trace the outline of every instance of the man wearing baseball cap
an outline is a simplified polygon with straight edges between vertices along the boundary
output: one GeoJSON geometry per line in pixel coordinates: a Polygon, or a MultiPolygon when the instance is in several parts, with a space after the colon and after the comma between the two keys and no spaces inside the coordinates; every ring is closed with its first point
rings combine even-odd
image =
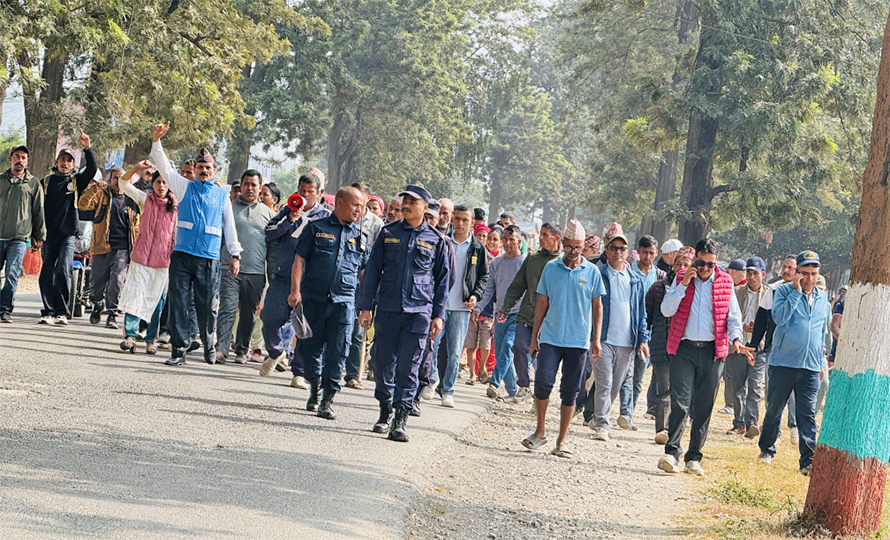
{"type": "Polygon", "coordinates": [[[656,267],[667,274],[671,273],[674,260],[678,253],[684,246],[678,239],[670,239],[661,246],[662,256],[656,261],[656,267]]]}
{"type": "Polygon", "coordinates": [[[0,214],[0,269],[5,268],[5,279],[0,294],[0,322],[11,323],[17,282],[21,274],[24,256],[27,250],[27,241],[31,240],[33,249],[40,248],[46,234],[44,218],[44,193],[40,180],[31,175],[27,169],[29,152],[26,146],[17,146],[11,150],[9,155],[10,167],[0,177],[0,208],[9,209],[0,214]]]}
{"type": "Polygon", "coordinates": [[[746,261],[742,259],[733,259],[729,264],[727,268],[727,272],[733,279],[735,286],[741,285],[745,283],[746,275],[746,261]]]}
{"type": "Polygon", "coordinates": [[[767,390],[767,409],[759,442],[761,462],[769,463],[776,453],[776,445],[783,409],[793,391],[795,395],[797,424],[799,432],[800,472],[806,476],[811,472],[816,433],[816,403],[823,361],[823,347],[827,323],[831,311],[826,293],[816,286],[821,266],[819,255],[813,251],[807,250],[796,256],[797,271],[791,283],[786,283],[775,289],[772,310],[772,317],[776,325],[773,347],[769,357],[769,384],[767,390]]]}
{"type": "MultiPolygon", "coordinates": [[[[732,435],[743,435],[747,438],[755,438],[761,433],[758,426],[759,416],[759,405],[762,398],[762,386],[768,355],[759,351],[755,356],[753,364],[749,363],[745,355],[736,353],[726,356],[725,379],[731,400],[728,404],[732,406],[734,418],[733,427],[727,434],[732,435]]],[[[764,261],[755,255],[746,261],[746,283],[735,287],[734,293],[738,301],[742,317],[744,339],[748,346],[760,350],[759,344],[751,344],[754,321],[762,298],[767,288],[762,282],[766,269],[764,261]]]]}
{"type": "Polygon", "coordinates": [[[73,152],[67,148],[60,151],[50,174],[45,177],[42,182],[44,193],[44,213],[46,225],[46,238],[43,251],[43,265],[39,278],[39,283],[43,305],[39,322],[43,324],[67,325],[68,321],[72,267],[78,221],[77,202],[78,196],[85,191],[97,172],[97,165],[90,144],[90,137],[82,131],[78,140],[84,147],[83,155],[86,167],[77,174],[73,152]]]}
{"type": "Polygon", "coordinates": [[[375,327],[376,356],[374,361],[375,381],[375,397],[380,405],[380,416],[372,429],[378,433],[388,432],[388,439],[407,442],[406,422],[417,392],[419,370],[424,346],[428,337],[435,338],[442,331],[449,286],[450,267],[447,255],[445,237],[426,223],[424,214],[432,197],[424,187],[410,185],[400,192],[402,219],[384,226],[373,247],[356,298],[356,309],[360,310],[359,321],[364,328],[369,328],[375,304],[378,315],[375,327]]]}

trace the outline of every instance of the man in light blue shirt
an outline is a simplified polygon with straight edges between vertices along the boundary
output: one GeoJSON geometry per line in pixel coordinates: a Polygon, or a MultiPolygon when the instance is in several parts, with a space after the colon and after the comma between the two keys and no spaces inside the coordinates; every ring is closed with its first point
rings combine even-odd
{"type": "MultiPolygon", "coordinates": [[[[636,430],[633,420],[633,416],[642,388],[643,377],[649,364],[649,358],[636,353],[632,365],[628,368],[626,377],[620,391],[620,397],[621,409],[618,424],[620,428],[636,430]]],[[[658,254],[658,242],[653,236],[645,235],[640,237],[637,243],[637,252],[640,258],[630,265],[630,271],[641,279],[644,299],[649,289],[656,281],[665,277],[665,272],[655,266],[655,259],[658,254]]],[[[647,412],[654,413],[657,398],[654,374],[647,395],[647,412]]]]}
{"type": "Polygon", "coordinates": [[[600,338],[603,308],[600,298],[605,292],[599,269],[581,256],[584,245],[585,235],[583,228],[577,220],[570,220],[563,235],[564,256],[546,263],[538,285],[534,324],[530,349],[532,353],[539,351],[534,393],[537,419],[536,431],[521,442],[527,448],[535,450],[547,442],[545,431],[546,410],[559,366],[562,362],[560,428],[555,447],[551,453],[559,457],[571,457],[571,453],[564,444],[582,382],[583,372],[589,350],[592,359],[598,359],[603,351],[600,338]]]}
{"type": "MultiPolygon", "coordinates": [[[[648,327],[646,319],[643,285],[639,277],[629,269],[626,263],[629,248],[626,236],[621,232],[605,238],[605,251],[607,262],[600,269],[605,291],[602,331],[604,336],[602,357],[593,363],[593,375],[595,382],[593,404],[594,419],[589,425],[594,431],[593,439],[604,441],[609,440],[611,406],[618,394],[638,347],[642,357],[648,357],[648,327]]],[[[630,427],[624,418],[626,428],[630,427]]]]}

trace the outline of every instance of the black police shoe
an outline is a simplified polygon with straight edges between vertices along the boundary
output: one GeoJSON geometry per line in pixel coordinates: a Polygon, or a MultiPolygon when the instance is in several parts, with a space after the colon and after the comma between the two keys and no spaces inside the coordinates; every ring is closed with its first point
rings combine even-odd
{"type": "Polygon", "coordinates": [[[192,352],[200,348],[201,346],[200,342],[194,340],[192,341],[191,341],[184,353],[185,354],[191,353],[192,352]]]}
{"type": "Polygon", "coordinates": [[[421,416],[420,407],[420,398],[418,397],[413,401],[411,409],[409,415],[415,417],[419,417],[421,416]]]}
{"type": "Polygon", "coordinates": [[[322,399],[316,416],[330,420],[335,420],[336,416],[332,408],[332,403],[335,393],[333,390],[324,390],[322,399]]]}
{"type": "Polygon", "coordinates": [[[90,324],[94,325],[98,325],[101,321],[101,317],[103,309],[103,307],[100,303],[93,306],[92,311],[90,315],[90,324]]]}
{"type": "Polygon", "coordinates": [[[405,428],[407,419],[410,412],[410,406],[401,405],[396,408],[394,416],[390,425],[390,430],[387,438],[399,442],[408,442],[408,436],[405,428]]]}
{"type": "Polygon", "coordinates": [[[319,403],[318,396],[318,391],[319,387],[317,379],[316,381],[310,381],[310,394],[307,403],[306,407],[307,411],[314,412],[316,411],[319,403]]]}
{"type": "Polygon", "coordinates": [[[391,415],[393,410],[391,403],[392,402],[387,401],[379,403],[380,411],[379,418],[372,428],[372,432],[377,433],[386,433],[388,429],[391,415]]]}

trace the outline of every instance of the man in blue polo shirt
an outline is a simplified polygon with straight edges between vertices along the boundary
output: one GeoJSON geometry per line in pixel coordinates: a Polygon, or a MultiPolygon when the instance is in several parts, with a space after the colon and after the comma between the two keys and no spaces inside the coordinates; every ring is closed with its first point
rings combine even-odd
{"type": "Polygon", "coordinates": [[[582,257],[585,237],[584,229],[577,220],[570,220],[563,235],[564,256],[546,264],[538,284],[534,323],[530,352],[539,351],[534,393],[537,418],[536,431],[521,442],[527,448],[535,450],[547,442],[545,431],[546,410],[559,366],[562,362],[560,428],[555,447],[551,453],[560,457],[572,457],[564,442],[582,383],[583,372],[589,348],[592,360],[599,358],[601,353],[600,335],[603,315],[600,297],[606,293],[598,268],[582,257]]]}

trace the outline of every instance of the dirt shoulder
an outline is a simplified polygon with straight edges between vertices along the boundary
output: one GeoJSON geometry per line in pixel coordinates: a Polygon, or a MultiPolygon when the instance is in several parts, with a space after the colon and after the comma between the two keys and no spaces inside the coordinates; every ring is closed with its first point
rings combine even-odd
{"type": "MultiPolygon", "coordinates": [[[[638,419],[639,431],[626,431],[614,428],[610,442],[593,441],[579,414],[574,420],[569,441],[576,457],[567,459],[550,456],[551,443],[532,453],[521,446],[520,441],[534,430],[531,402],[515,405],[497,403],[461,434],[452,445],[430,459],[431,468],[419,483],[422,493],[409,511],[407,531],[410,539],[464,538],[469,539],[524,538],[631,538],[635,539],[666,538],[683,535],[679,527],[689,523],[683,517],[693,507],[694,485],[686,476],[669,476],[655,468],[664,446],[654,444],[654,423],[638,419]]],[[[555,441],[559,409],[554,405],[548,415],[548,435],[555,441]]]]}

